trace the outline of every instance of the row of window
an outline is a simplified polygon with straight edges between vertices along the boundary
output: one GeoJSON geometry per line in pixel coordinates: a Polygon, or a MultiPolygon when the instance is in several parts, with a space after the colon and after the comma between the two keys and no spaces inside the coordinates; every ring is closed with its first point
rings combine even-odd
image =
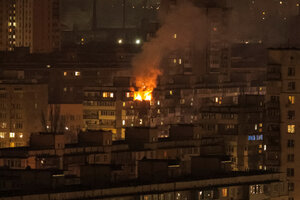
{"type": "Polygon", "coordinates": [[[24,134],[23,136],[23,133],[21,133],[9,132],[9,134],[6,132],[0,132],[0,139],[3,139],[7,137],[11,138],[15,138],[18,137],[19,138],[23,138],[24,134]]]}

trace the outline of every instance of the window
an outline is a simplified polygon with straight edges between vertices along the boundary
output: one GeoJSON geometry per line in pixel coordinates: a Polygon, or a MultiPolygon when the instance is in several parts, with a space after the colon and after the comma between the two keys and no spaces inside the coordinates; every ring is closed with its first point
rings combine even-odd
{"type": "Polygon", "coordinates": [[[287,114],[288,116],[289,121],[290,120],[294,120],[295,118],[295,111],[291,110],[289,110],[287,114]]]}
{"type": "Polygon", "coordinates": [[[258,184],[256,185],[251,185],[250,188],[250,194],[260,194],[264,193],[263,189],[263,185],[258,184]]]}
{"type": "Polygon", "coordinates": [[[295,68],[293,67],[289,67],[288,70],[288,76],[295,76],[295,68]]]}
{"type": "Polygon", "coordinates": [[[222,188],[222,197],[227,197],[228,195],[228,188],[222,188]]]}
{"type": "Polygon", "coordinates": [[[288,154],[287,159],[288,162],[294,162],[294,154],[288,154]]]}
{"type": "Polygon", "coordinates": [[[288,82],[288,90],[295,90],[295,82],[288,82]]]}
{"type": "Polygon", "coordinates": [[[6,132],[0,132],[0,138],[5,138],[5,136],[6,132]]]}
{"type": "Polygon", "coordinates": [[[14,138],[15,137],[15,133],[14,132],[10,132],[9,136],[11,137],[9,138],[14,138]]]}
{"type": "Polygon", "coordinates": [[[113,98],[114,97],[114,93],[110,93],[110,98],[113,98]]]}
{"type": "Polygon", "coordinates": [[[288,125],[287,129],[288,133],[293,134],[295,133],[295,125],[293,124],[289,125],[288,125]]]}
{"type": "Polygon", "coordinates": [[[293,177],[294,175],[294,168],[287,168],[287,176],[289,177],[293,177]]]}
{"type": "Polygon", "coordinates": [[[63,75],[66,76],[67,76],[67,72],[63,72],[63,75]]]}
{"type": "Polygon", "coordinates": [[[293,148],[295,144],[294,142],[295,141],[291,139],[287,141],[287,147],[292,148],[293,148]]]}
{"type": "Polygon", "coordinates": [[[288,103],[291,104],[295,104],[295,96],[289,96],[288,99],[288,103]]]}
{"type": "Polygon", "coordinates": [[[294,191],[294,183],[293,182],[289,182],[288,185],[288,191],[294,191]]]}
{"type": "Polygon", "coordinates": [[[7,128],[7,123],[6,122],[2,122],[0,125],[0,128],[7,128]]]}
{"type": "Polygon", "coordinates": [[[122,124],[123,126],[127,123],[126,122],[125,120],[122,120],[122,124]]]}
{"type": "Polygon", "coordinates": [[[279,96],[271,96],[271,102],[279,102],[279,96]]]}
{"type": "Polygon", "coordinates": [[[74,74],[76,76],[80,76],[80,72],[79,71],[75,71],[74,74]]]}

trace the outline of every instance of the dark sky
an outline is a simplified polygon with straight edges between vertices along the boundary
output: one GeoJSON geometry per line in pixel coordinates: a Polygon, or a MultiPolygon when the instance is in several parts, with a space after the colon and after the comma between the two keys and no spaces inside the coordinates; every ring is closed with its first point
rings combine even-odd
{"type": "MultiPolygon", "coordinates": [[[[93,0],[62,0],[61,5],[61,18],[64,30],[72,30],[74,26],[81,30],[89,30],[91,26],[93,0]]],[[[159,6],[159,0],[126,0],[126,26],[129,27],[139,26],[142,19],[146,18],[150,20],[154,20],[159,6]]],[[[97,20],[98,28],[113,28],[122,26],[122,18],[123,14],[122,4],[123,0],[97,0],[97,20]]]]}

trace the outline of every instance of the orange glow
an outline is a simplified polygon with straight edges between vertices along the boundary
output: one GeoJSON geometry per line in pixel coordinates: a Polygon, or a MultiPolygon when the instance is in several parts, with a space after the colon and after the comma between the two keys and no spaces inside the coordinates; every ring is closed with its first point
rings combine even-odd
{"type": "Polygon", "coordinates": [[[132,88],[132,92],[134,93],[134,100],[143,101],[151,101],[152,99],[152,93],[157,83],[156,83],[158,75],[162,74],[161,73],[161,71],[159,69],[151,67],[148,68],[148,69],[135,75],[135,84],[138,89],[136,92],[135,89],[132,88]]]}
{"type": "Polygon", "coordinates": [[[134,100],[143,101],[151,101],[152,99],[152,89],[142,89],[138,91],[134,91],[134,100]]]}

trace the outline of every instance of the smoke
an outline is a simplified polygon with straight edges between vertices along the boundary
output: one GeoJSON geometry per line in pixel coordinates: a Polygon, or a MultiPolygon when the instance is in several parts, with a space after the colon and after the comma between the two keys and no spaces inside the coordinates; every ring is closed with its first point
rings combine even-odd
{"type": "Polygon", "coordinates": [[[178,5],[166,15],[161,28],[156,32],[156,37],[145,43],[142,48],[142,52],[135,57],[132,62],[133,68],[133,76],[136,78],[135,81],[137,87],[143,90],[151,90],[155,88],[157,83],[157,78],[161,73],[162,69],[161,62],[164,57],[170,53],[175,50],[184,49],[190,47],[191,43],[202,46],[204,38],[203,35],[203,30],[206,30],[206,22],[205,18],[200,9],[196,7],[189,3],[184,2],[178,5]]]}

